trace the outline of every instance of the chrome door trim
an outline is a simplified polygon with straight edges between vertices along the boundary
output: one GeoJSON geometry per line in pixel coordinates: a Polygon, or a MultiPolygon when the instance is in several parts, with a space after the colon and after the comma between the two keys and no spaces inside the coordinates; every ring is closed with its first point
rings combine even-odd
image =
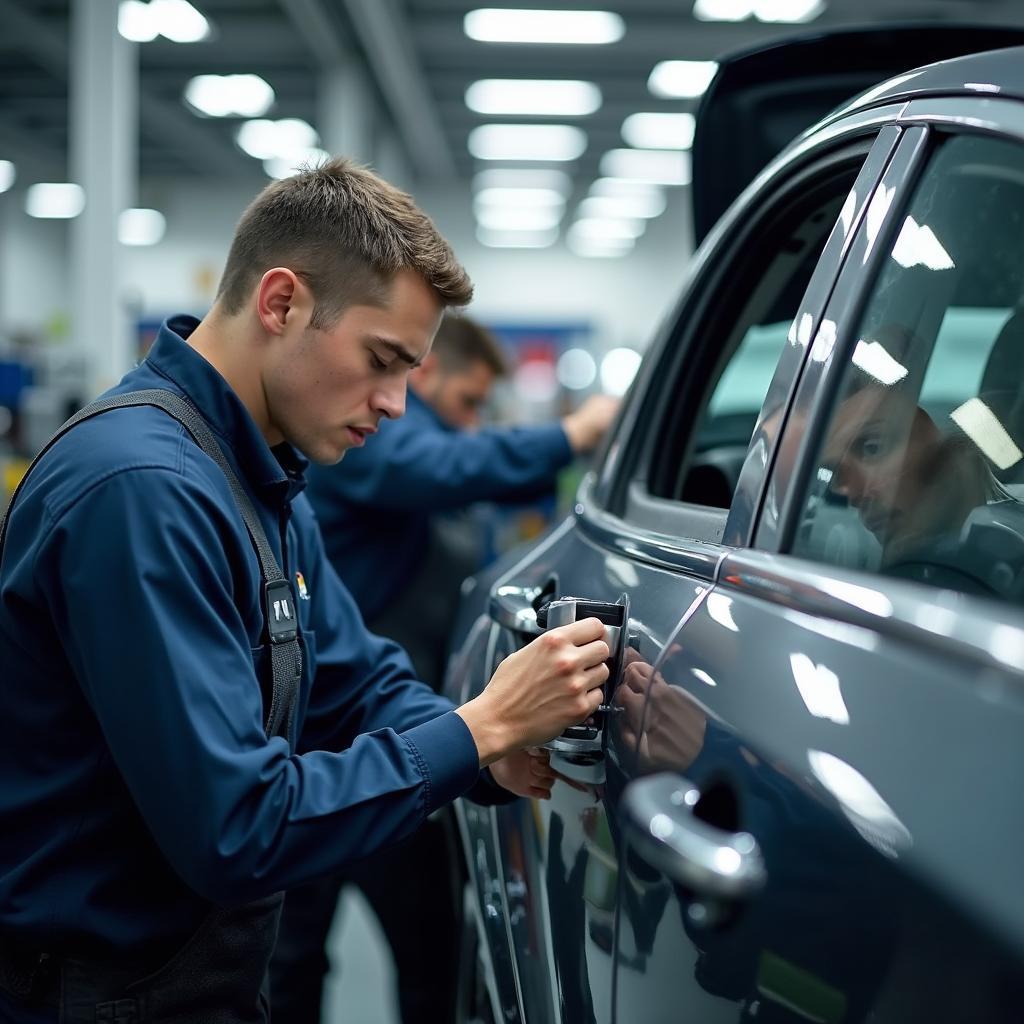
{"type": "MultiPolygon", "coordinates": [[[[826,631],[832,623],[849,625],[910,642],[919,648],[931,648],[937,655],[953,657],[977,667],[996,669],[1002,678],[1009,671],[1024,685],[1024,621],[1017,606],[969,597],[956,592],[849,569],[837,569],[790,555],[749,550],[730,553],[721,567],[718,593],[732,589],[821,620],[826,631]]],[[[965,684],[997,684],[995,678],[987,680],[965,675],[965,684]]]]}

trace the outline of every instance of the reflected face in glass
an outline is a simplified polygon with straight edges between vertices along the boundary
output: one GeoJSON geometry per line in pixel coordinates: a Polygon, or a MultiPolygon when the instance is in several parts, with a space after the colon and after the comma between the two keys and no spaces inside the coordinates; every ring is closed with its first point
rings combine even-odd
{"type": "Polygon", "coordinates": [[[869,384],[843,401],[833,422],[825,449],[824,462],[832,471],[831,489],[856,509],[865,527],[884,545],[919,531],[929,517],[927,492],[934,482],[930,477],[937,467],[936,455],[941,445],[941,434],[929,416],[906,393],[869,384]]]}

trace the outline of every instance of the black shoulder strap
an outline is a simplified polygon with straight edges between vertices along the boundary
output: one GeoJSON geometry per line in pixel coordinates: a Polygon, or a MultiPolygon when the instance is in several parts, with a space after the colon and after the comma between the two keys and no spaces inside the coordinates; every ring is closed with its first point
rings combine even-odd
{"type": "Polygon", "coordinates": [[[199,447],[215,462],[224,474],[258,557],[263,583],[263,606],[267,637],[271,645],[273,685],[271,704],[265,725],[267,736],[281,735],[290,741],[292,722],[301,673],[301,652],[298,642],[297,612],[290,583],[283,575],[252,502],[237,477],[208,423],[194,405],[175,393],[162,389],[147,389],[114,396],[89,404],[66,421],[46,443],[30,465],[0,518],[0,555],[3,551],[9,514],[31,470],[60,438],[79,423],[112,409],[148,405],[158,407],[183,425],[199,447]]]}

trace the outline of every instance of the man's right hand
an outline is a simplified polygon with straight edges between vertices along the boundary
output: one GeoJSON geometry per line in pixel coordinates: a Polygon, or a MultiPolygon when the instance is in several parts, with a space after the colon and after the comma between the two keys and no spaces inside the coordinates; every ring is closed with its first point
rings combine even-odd
{"type": "Polygon", "coordinates": [[[607,660],[610,656],[603,625],[597,618],[589,618],[550,630],[507,658],[498,666],[484,692],[455,711],[464,719],[475,741],[482,767],[514,750],[547,742],[569,726],[582,722],[595,712],[602,701],[602,686],[608,677],[607,660]]]}
{"type": "Polygon", "coordinates": [[[607,395],[592,395],[583,402],[578,409],[563,418],[562,426],[574,454],[584,454],[594,449],[601,441],[614,420],[621,403],[620,399],[607,395]]]}

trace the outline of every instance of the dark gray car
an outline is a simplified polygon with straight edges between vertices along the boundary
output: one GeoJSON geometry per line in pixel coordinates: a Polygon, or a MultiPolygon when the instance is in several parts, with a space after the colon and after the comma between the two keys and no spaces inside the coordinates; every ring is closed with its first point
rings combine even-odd
{"type": "Polygon", "coordinates": [[[714,227],[692,262],[680,303],[649,350],[604,458],[579,491],[574,514],[534,547],[467,585],[448,677],[448,695],[460,702],[478,692],[499,660],[535,636],[566,595],[597,603],[621,639],[605,711],[593,723],[554,743],[553,764],[576,784],[557,783],[551,801],[459,808],[483,977],[496,1020],[542,1024],[770,1021],[1021,1021],[1024,1016],[1024,280],[1024,52],[1021,47],[926,66],[872,89],[801,136],[763,171],[714,227]]]}

